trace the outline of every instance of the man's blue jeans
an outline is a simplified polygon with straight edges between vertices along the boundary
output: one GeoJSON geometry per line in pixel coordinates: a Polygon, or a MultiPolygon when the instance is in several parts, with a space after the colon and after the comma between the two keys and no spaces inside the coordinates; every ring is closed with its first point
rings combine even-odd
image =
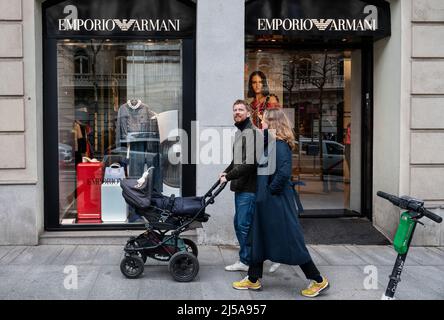
{"type": "Polygon", "coordinates": [[[236,234],[240,247],[239,256],[242,263],[249,265],[250,259],[250,253],[251,247],[246,245],[247,239],[253,216],[255,208],[255,203],[256,197],[255,193],[243,192],[235,192],[235,207],[234,226],[236,234]]]}

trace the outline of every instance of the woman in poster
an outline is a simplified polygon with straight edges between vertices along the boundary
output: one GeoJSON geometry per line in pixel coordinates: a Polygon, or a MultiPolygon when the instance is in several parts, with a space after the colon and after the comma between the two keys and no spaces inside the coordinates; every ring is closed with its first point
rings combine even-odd
{"type": "Polygon", "coordinates": [[[253,122],[256,127],[261,128],[261,122],[263,115],[264,110],[270,108],[279,106],[279,100],[275,94],[270,94],[269,89],[268,82],[266,77],[264,73],[260,71],[253,71],[249,77],[247,98],[253,98],[253,100],[250,104],[253,110],[251,118],[253,122]]]}

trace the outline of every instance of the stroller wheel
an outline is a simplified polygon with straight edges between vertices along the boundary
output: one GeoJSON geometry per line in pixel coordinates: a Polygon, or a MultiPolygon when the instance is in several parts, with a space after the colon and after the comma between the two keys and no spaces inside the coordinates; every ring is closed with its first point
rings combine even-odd
{"type": "Polygon", "coordinates": [[[181,239],[184,241],[184,242],[187,252],[189,252],[193,254],[196,258],[198,255],[198,250],[197,246],[192,240],[184,238],[181,239]]]}
{"type": "Polygon", "coordinates": [[[189,282],[193,280],[198,273],[199,269],[199,263],[196,257],[192,253],[188,252],[182,252],[178,252],[173,255],[170,260],[169,265],[169,270],[175,280],[179,282],[189,282]]]}
{"type": "Polygon", "coordinates": [[[138,256],[127,256],[123,258],[120,265],[120,269],[124,276],[128,278],[133,279],[137,278],[143,273],[144,269],[144,263],[142,259],[138,256]]]}
{"type": "MultiPolygon", "coordinates": [[[[136,255],[141,258],[145,265],[147,259],[147,255],[141,250],[136,252],[136,255]]],[[[138,242],[133,240],[133,242],[131,242],[127,243],[126,247],[132,249],[132,248],[136,248],[141,246],[138,242]]]]}

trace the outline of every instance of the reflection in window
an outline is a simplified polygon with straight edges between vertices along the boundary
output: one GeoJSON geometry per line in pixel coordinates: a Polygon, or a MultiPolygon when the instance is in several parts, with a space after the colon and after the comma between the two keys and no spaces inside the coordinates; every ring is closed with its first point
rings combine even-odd
{"type": "Polygon", "coordinates": [[[327,144],[326,142],[327,152],[329,154],[340,155],[344,154],[344,147],[338,144],[328,142],[327,144]]]}
{"type": "Polygon", "coordinates": [[[270,92],[277,95],[292,123],[296,134],[295,136],[298,147],[293,151],[292,168],[293,179],[300,182],[297,189],[300,194],[306,210],[312,210],[321,214],[342,214],[351,210],[353,201],[354,210],[358,207],[359,199],[352,199],[350,195],[351,181],[359,187],[359,177],[351,177],[351,163],[350,152],[352,145],[344,139],[347,126],[351,121],[351,96],[350,85],[346,85],[345,74],[350,78],[351,70],[350,54],[346,52],[333,50],[320,50],[316,51],[298,50],[291,50],[284,46],[280,47],[267,48],[251,45],[246,51],[245,81],[244,85],[246,97],[247,93],[249,75],[255,71],[262,71],[267,78],[270,88],[270,92]]]}
{"type": "Polygon", "coordinates": [[[118,56],[115,58],[114,69],[114,73],[117,74],[126,74],[127,72],[127,57],[125,56],[118,56]]]}
{"type": "Polygon", "coordinates": [[[74,59],[75,71],[76,74],[88,74],[89,72],[89,58],[84,50],[81,50],[76,52],[74,59]]]}
{"type": "Polygon", "coordinates": [[[298,72],[301,77],[310,77],[311,73],[312,65],[311,59],[309,58],[304,57],[299,59],[298,68],[298,72]]]}

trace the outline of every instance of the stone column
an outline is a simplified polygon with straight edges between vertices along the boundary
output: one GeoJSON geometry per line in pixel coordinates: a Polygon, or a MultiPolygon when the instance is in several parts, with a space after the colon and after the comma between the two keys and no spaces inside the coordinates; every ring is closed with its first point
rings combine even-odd
{"type": "MultiPolygon", "coordinates": [[[[243,97],[244,75],[244,0],[214,0],[210,1],[197,1],[197,90],[196,94],[197,108],[197,115],[200,131],[211,129],[220,134],[221,137],[224,129],[229,130],[233,128],[232,105],[235,100],[243,97]]],[[[233,228],[234,200],[233,194],[228,187],[216,199],[215,204],[209,206],[207,211],[211,216],[210,220],[203,225],[203,230],[198,228],[199,236],[199,242],[209,244],[237,244],[233,228]]],[[[196,193],[200,195],[205,193],[216,180],[217,176],[229,163],[215,164],[198,163],[197,168],[197,184],[196,193]]],[[[223,153],[231,153],[230,141],[227,142],[228,147],[223,148],[214,141],[200,142],[201,147],[211,145],[220,153],[218,158],[222,161],[223,153]]],[[[203,149],[202,154],[209,154],[203,149]]],[[[230,154],[227,159],[232,159],[230,154]]]]}

